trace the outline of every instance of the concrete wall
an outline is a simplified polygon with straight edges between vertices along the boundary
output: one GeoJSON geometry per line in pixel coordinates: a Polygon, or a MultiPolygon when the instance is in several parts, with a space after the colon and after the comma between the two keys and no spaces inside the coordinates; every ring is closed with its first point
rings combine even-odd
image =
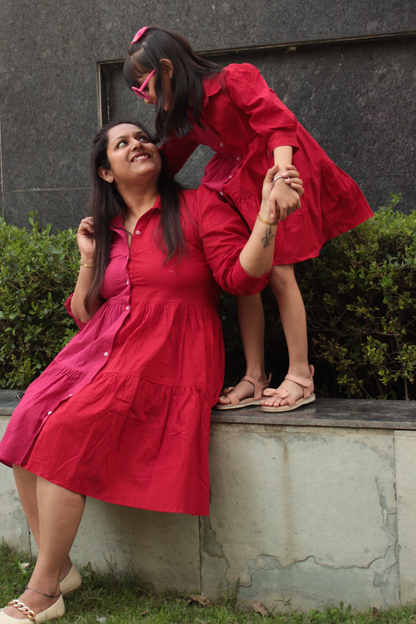
{"type": "MultiPolygon", "coordinates": [[[[41,223],[52,222],[61,228],[76,225],[84,214],[87,195],[89,150],[103,109],[107,104],[97,78],[107,71],[103,64],[124,58],[126,44],[139,26],[153,22],[174,27],[186,35],[196,50],[215,56],[221,64],[250,61],[259,67],[270,84],[337,163],[355,178],[362,187],[374,209],[388,202],[390,191],[403,193],[402,209],[407,211],[415,207],[415,170],[416,74],[414,67],[416,19],[412,1],[365,3],[355,0],[348,3],[325,0],[292,3],[289,9],[283,1],[226,0],[219,3],[157,1],[153,0],[69,0],[63,4],[52,1],[2,0],[0,8],[0,172],[1,213],[9,223],[27,224],[27,211],[38,210],[41,223]]],[[[110,116],[126,111],[142,116],[143,110],[120,80],[120,66],[115,62],[110,91],[110,116]]],[[[182,177],[187,182],[196,185],[208,154],[205,150],[182,177]]]]}
{"type": "MultiPolygon", "coordinates": [[[[106,569],[106,560],[117,564],[119,570],[130,567],[138,571],[141,582],[188,592],[198,591],[211,598],[240,582],[239,599],[251,602],[257,599],[270,608],[307,610],[341,602],[362,610],[372,606],[385,608],[416,601],[416,549],[414,537],[416,530],[416,431],[345,427],[273,425],[213,422],[210,451],[211,471],[211,516],[206,518],[157,513],[115,506],[89,499],[72,555],[80,566],[89,562],[101,569],[106,569]]],[[[35,549],[18,502],[10,470],[0,465],[1,536],[11,545],[24,550],[35,549]]],[[[0,416],[1,435],[9,419],[0,416]]]]}

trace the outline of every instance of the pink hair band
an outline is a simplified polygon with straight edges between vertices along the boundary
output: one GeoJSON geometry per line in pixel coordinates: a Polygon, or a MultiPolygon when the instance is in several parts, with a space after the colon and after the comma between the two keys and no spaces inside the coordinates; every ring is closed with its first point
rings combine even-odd
{"type": "Polygon", "coordinates": [[[133,44],[137,42],[143,35],[146,32],[147,28],[146,26],[138,30],[133,39],[131,42],[131,44],[133,44]]]}

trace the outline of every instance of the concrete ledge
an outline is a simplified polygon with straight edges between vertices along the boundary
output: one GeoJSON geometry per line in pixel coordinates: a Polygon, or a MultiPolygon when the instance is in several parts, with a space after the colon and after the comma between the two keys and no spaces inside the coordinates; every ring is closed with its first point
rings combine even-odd
{"type": "MultiPolygon", "coordinates": [[[[90,562],[102,570],[109,560],[121,569],[130,566],[138,572],[142,582],[183,591],[199,591],[212,598],[229,585],[233,587],[240,578],[239,597],[250,601],[259,600],[270,607],[290,603],[290,607],[302,610],[343,602],[361,610],[371,606],[386,608],[416,601],[416,430],[416,404],[399,402],[317,400],[314,404],[292,413],[275,415],[249,409],[231,412],[213,412],[210,444],[211,514],[209,518],[164,514],[115,506],[90,499],[72,553],[80,565],[90,562]]],[[[18,502],[11,470],[0,465],[0,494],[1,534],[8,543],[22,549],[35,549],[18,502]]],[[[5,429],[9,417],[0,416],[0,436],[5,429]]]]}

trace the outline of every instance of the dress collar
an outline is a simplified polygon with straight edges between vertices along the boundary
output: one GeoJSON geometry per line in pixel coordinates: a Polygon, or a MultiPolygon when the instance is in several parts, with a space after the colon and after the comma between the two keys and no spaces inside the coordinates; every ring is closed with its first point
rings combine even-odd
{"type": "Polygon", "coordinates": [[[222,70],[221,73],[213,76],[214,77],[203,79],[204,101],[204,106],[207,104],[209,97],[217,93],[221,90],[225,75],[222,70]]]}
{"type": "MultiPolygon", "coordinates": [[[[121,215],[116,215],[113,219],[110,225],[111,229],[116,229],[122,227],[123,227],[123,216],[121,215]]],[[[161,199],[159,194],[152,208],[148,211],[146,212],[151,212],[151,211],[156,209],[160,211],[161,211],[162,207],[161,206],[161,199]]]]}

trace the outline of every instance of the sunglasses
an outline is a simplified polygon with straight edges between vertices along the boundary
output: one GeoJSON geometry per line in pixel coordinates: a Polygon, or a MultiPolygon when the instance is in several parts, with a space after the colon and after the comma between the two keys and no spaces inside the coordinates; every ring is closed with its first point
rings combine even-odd
{"type": "Polygon", "coordinates": [[[132,89],[136,95],[142,98],[146,101],[150,101],[150,97],[145,93],[144,94],[144,90],[149,81],[155,73],[155,68],[148,76],[141,86],[138,88],[134,86],[133,85],[132,89]]]}

